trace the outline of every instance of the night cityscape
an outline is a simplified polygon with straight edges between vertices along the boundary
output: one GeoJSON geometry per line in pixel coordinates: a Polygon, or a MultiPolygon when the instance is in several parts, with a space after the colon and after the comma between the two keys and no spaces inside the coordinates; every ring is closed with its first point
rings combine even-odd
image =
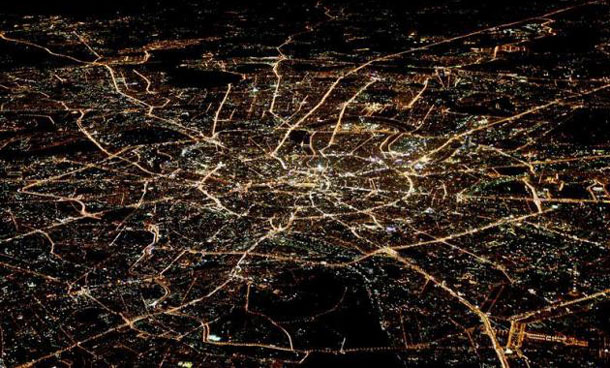
{"type": "Polygon", "coordinates": [[[11,2],[0,7],[0,367],[85,367],[288,368],[293,367],[452,368],[610,367],[610,5],[607,1],[545,0],[470,0],[400,1],[380,0],[126,1],[11,2]]]}

